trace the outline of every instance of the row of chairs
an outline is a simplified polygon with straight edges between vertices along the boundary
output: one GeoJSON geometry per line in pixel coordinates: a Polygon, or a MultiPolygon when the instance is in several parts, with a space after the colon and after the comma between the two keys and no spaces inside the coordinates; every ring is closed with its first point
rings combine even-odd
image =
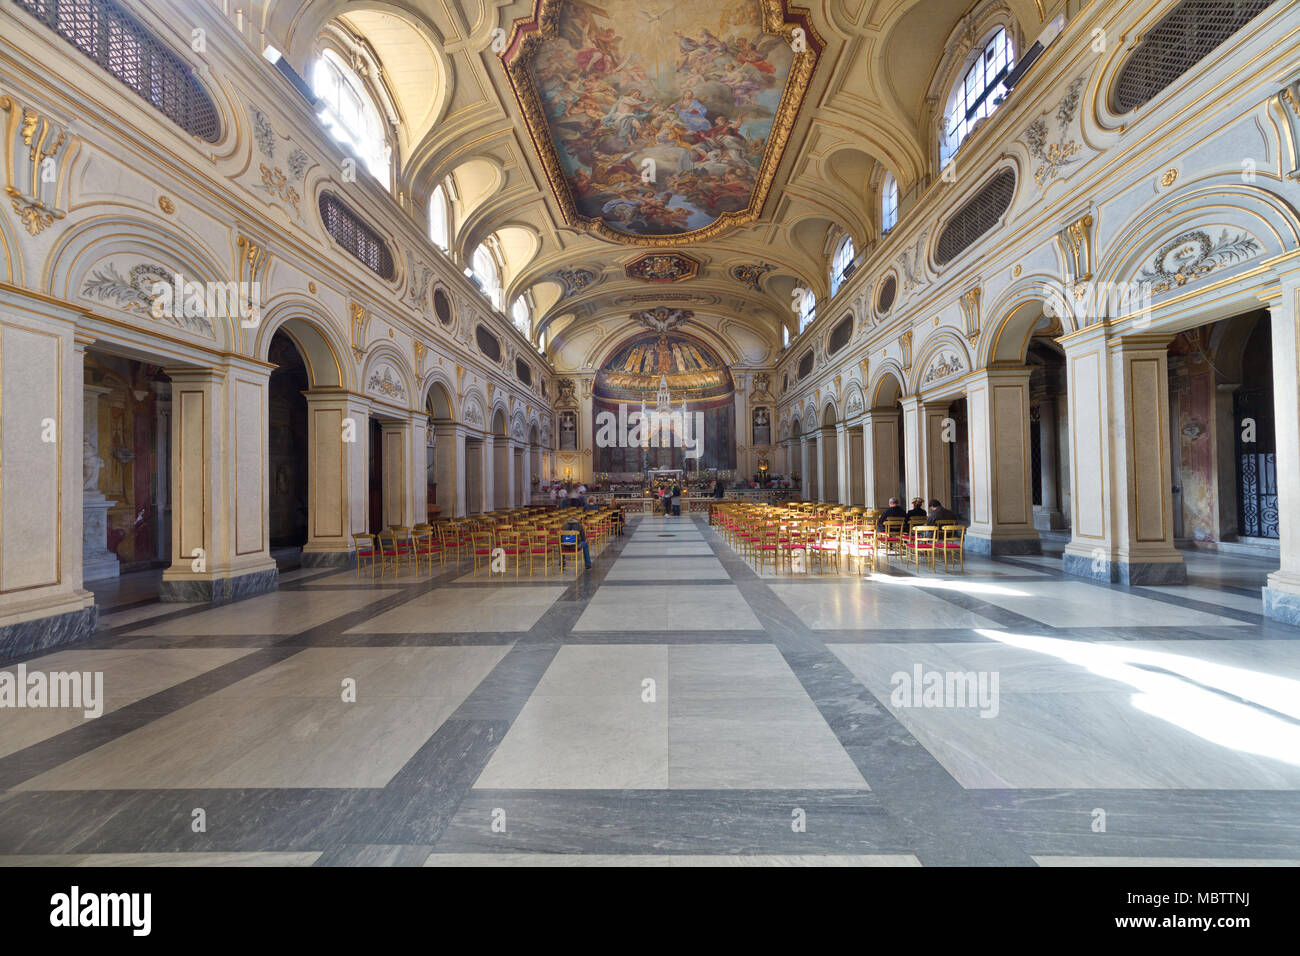
{"type": "MultiPolygon", "coordinates": [[[[576,559],[582,553],[579,533],[561,529],[571,516],[550,511],[521,509],[513,514],[497,514],[450,520],[433,525],[393,526],[378,533],[353,533],[357,561],[356,576],[368,568],[372,578],[401,573],[403,569],[432,572],[435,558],[441,570],[446,567],[448,556],[458,565],[462,560],[471,559],[474,571],[497,560],[504,560],[504,570],[513,564],[516,578],[526,563],[530,577],[539,565],[548,574],[551,562],[579,565],[576,559]]],[[[613,508],[578,514],[592,554],[601,551],[612,536],[623,533],[623,515],[613,508]]]]}
{"type": "Polygon", "coordinates": [[[859,572],[878,570],[879,562],[896,557],[918,568],[924,563],[934,570],[941,555],[946,571],[953,565],[964,571],[964,526],[954,520],[929,524],[916,520],[888,519],[878,528],[878,513],[865,509],[858,515],[815,514],[806,509],[744,504],[717,507],[712,519],[730,545],[761,570],[770,562],[776,574],[786,567],[792,571],[809,570],[814,562],[821,573],[831,564],[839,573],[842,563],[857,563],[859,572]]]}

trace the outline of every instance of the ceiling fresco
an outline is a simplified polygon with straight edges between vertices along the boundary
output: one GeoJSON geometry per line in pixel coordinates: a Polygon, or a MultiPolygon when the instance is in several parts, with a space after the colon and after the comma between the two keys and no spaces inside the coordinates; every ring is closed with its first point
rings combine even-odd
{"type": "Polygon", "coordinates": [[[823,43],[801,10],[787,10],[784,0],[729,0],[719,5],[674,3],[670,0],[540,0],[534,19],[517,21],[502,59],[565,219],[613,240],[637,244],[678,243],[706,239],[759,216],[823,43]]]}

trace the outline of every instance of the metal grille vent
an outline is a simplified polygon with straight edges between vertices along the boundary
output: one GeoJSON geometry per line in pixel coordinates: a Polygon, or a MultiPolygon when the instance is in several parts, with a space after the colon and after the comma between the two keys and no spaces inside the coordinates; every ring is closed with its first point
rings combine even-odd
{"type": "Polygon", "coordinates": [[[881,315],[888,313],[895,301],[897,290],[897,282],[895,276],[889,275],[882,284],[879,291],[877,303],[877,310],[881,315]]]}
{"type": "Polygon", "coordinates": [[[216,106],[185,61],[170,50],[141,23],[111,0],[15,0],[15,4],[76,48],[187,132],[208,142],[215,143],[220,139],[220,123],[216,106]]]}
{"type": "Polygon", "coordinates": [[[1128,113],[1150,101],[1272,4],[1275,0],[1187,0],[1178,4],[1149,31],[1119,71],[1112,94],[1112,111],[1118,114],[1128,113]]]}
{"type": "Polygon", "coordinates": [[[851,315],[841,320],[834,328],[829,335],[827,349],[829,354],[833,354],[839,351],[847,345],[852,337],[853,323],[851,315]]]}
{"type": "Polygon", "coordinates": [[[524,385],[532,385],[532,371],[531,367],[521,359],[516,359],[516,376],[524,385]]]}
{"type": "Polygon", "coordinates": [[[956,212],[944,227],[937,240],[935,258],[938,265],[945,265],[954,259],[995,226],[1009,207],[1015,191],[1016,179],[1014,171],[1005,168],[995,176],[956,212]]]}
{"type": "Polygon", "coordinates": [[[393,257],[387,243],[367,224],[333,194],[327,192],[320,195],[319,210],[325,228],[338,244],[369,269],[388,281],[395,277],[393,257]]]}
{"type": "Polygon", "coordinates": [[[445,326],[449,326],[452,321],[451,307],[449,298],[445,292],[441,289],[436,289],[433,296],[434,310],[436,315],[441,323],[445,326]]]}

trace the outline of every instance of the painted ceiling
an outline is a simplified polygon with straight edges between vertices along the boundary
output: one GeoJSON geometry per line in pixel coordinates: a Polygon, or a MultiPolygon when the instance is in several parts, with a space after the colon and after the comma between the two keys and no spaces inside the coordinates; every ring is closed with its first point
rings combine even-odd
{"type": "Polygon", "coordinates": [[[729,0],[720,6],[656,0],[540,0],[538,17],[516,22],[514,40],[503,56],[523,112],[565,216],[615,241],[694,241],[715,235],[759,215],[814,67],[820,42],[800,18],[788,18],[782,0],[729,0]]]}

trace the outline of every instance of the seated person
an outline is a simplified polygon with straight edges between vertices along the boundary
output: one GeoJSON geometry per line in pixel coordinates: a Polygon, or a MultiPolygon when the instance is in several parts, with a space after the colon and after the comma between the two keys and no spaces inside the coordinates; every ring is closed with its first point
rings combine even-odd
{"type": "Polygon", "coordinates": [[[901,507],[897,498],[891,497],[888,502],[889,507],[882,512],[878,518],[877,525],[878,530],[883,530],[884,522],[889,519],[906,519],[908,513],[901,507]]]}
{"type": "Polygon", "coordinates": [[[927,518],[927,514],[923,506],[923,499],[919,497],[911,499],[911,508],[905,513],[905,517],[908,519],[909,523],[915,524],[923,522],[927,518]],[[913,521],[913,519],[921,519],[921,522],[913,521]]]}
{"type": "Polygon", "coordinates": [[[940,520],[958,520],[958,516],[950,510],[942,506],[940,502],[936,499],[932,499],[929,503],[929,510],[927,518],[929,524],[933,524],[940,520]]]}
{"type": "MultiPolygon", "coordinates": [[[[583,554],[585,567],[589,570],[592,566],[588,543],[585,534],[585,529],[580,519],[575,516],[569,519],[562,527],[562,532],[575,532],[583,554]]],[[[564,567],[564,560],[562,555],[561,569],[564,567]]]]}

